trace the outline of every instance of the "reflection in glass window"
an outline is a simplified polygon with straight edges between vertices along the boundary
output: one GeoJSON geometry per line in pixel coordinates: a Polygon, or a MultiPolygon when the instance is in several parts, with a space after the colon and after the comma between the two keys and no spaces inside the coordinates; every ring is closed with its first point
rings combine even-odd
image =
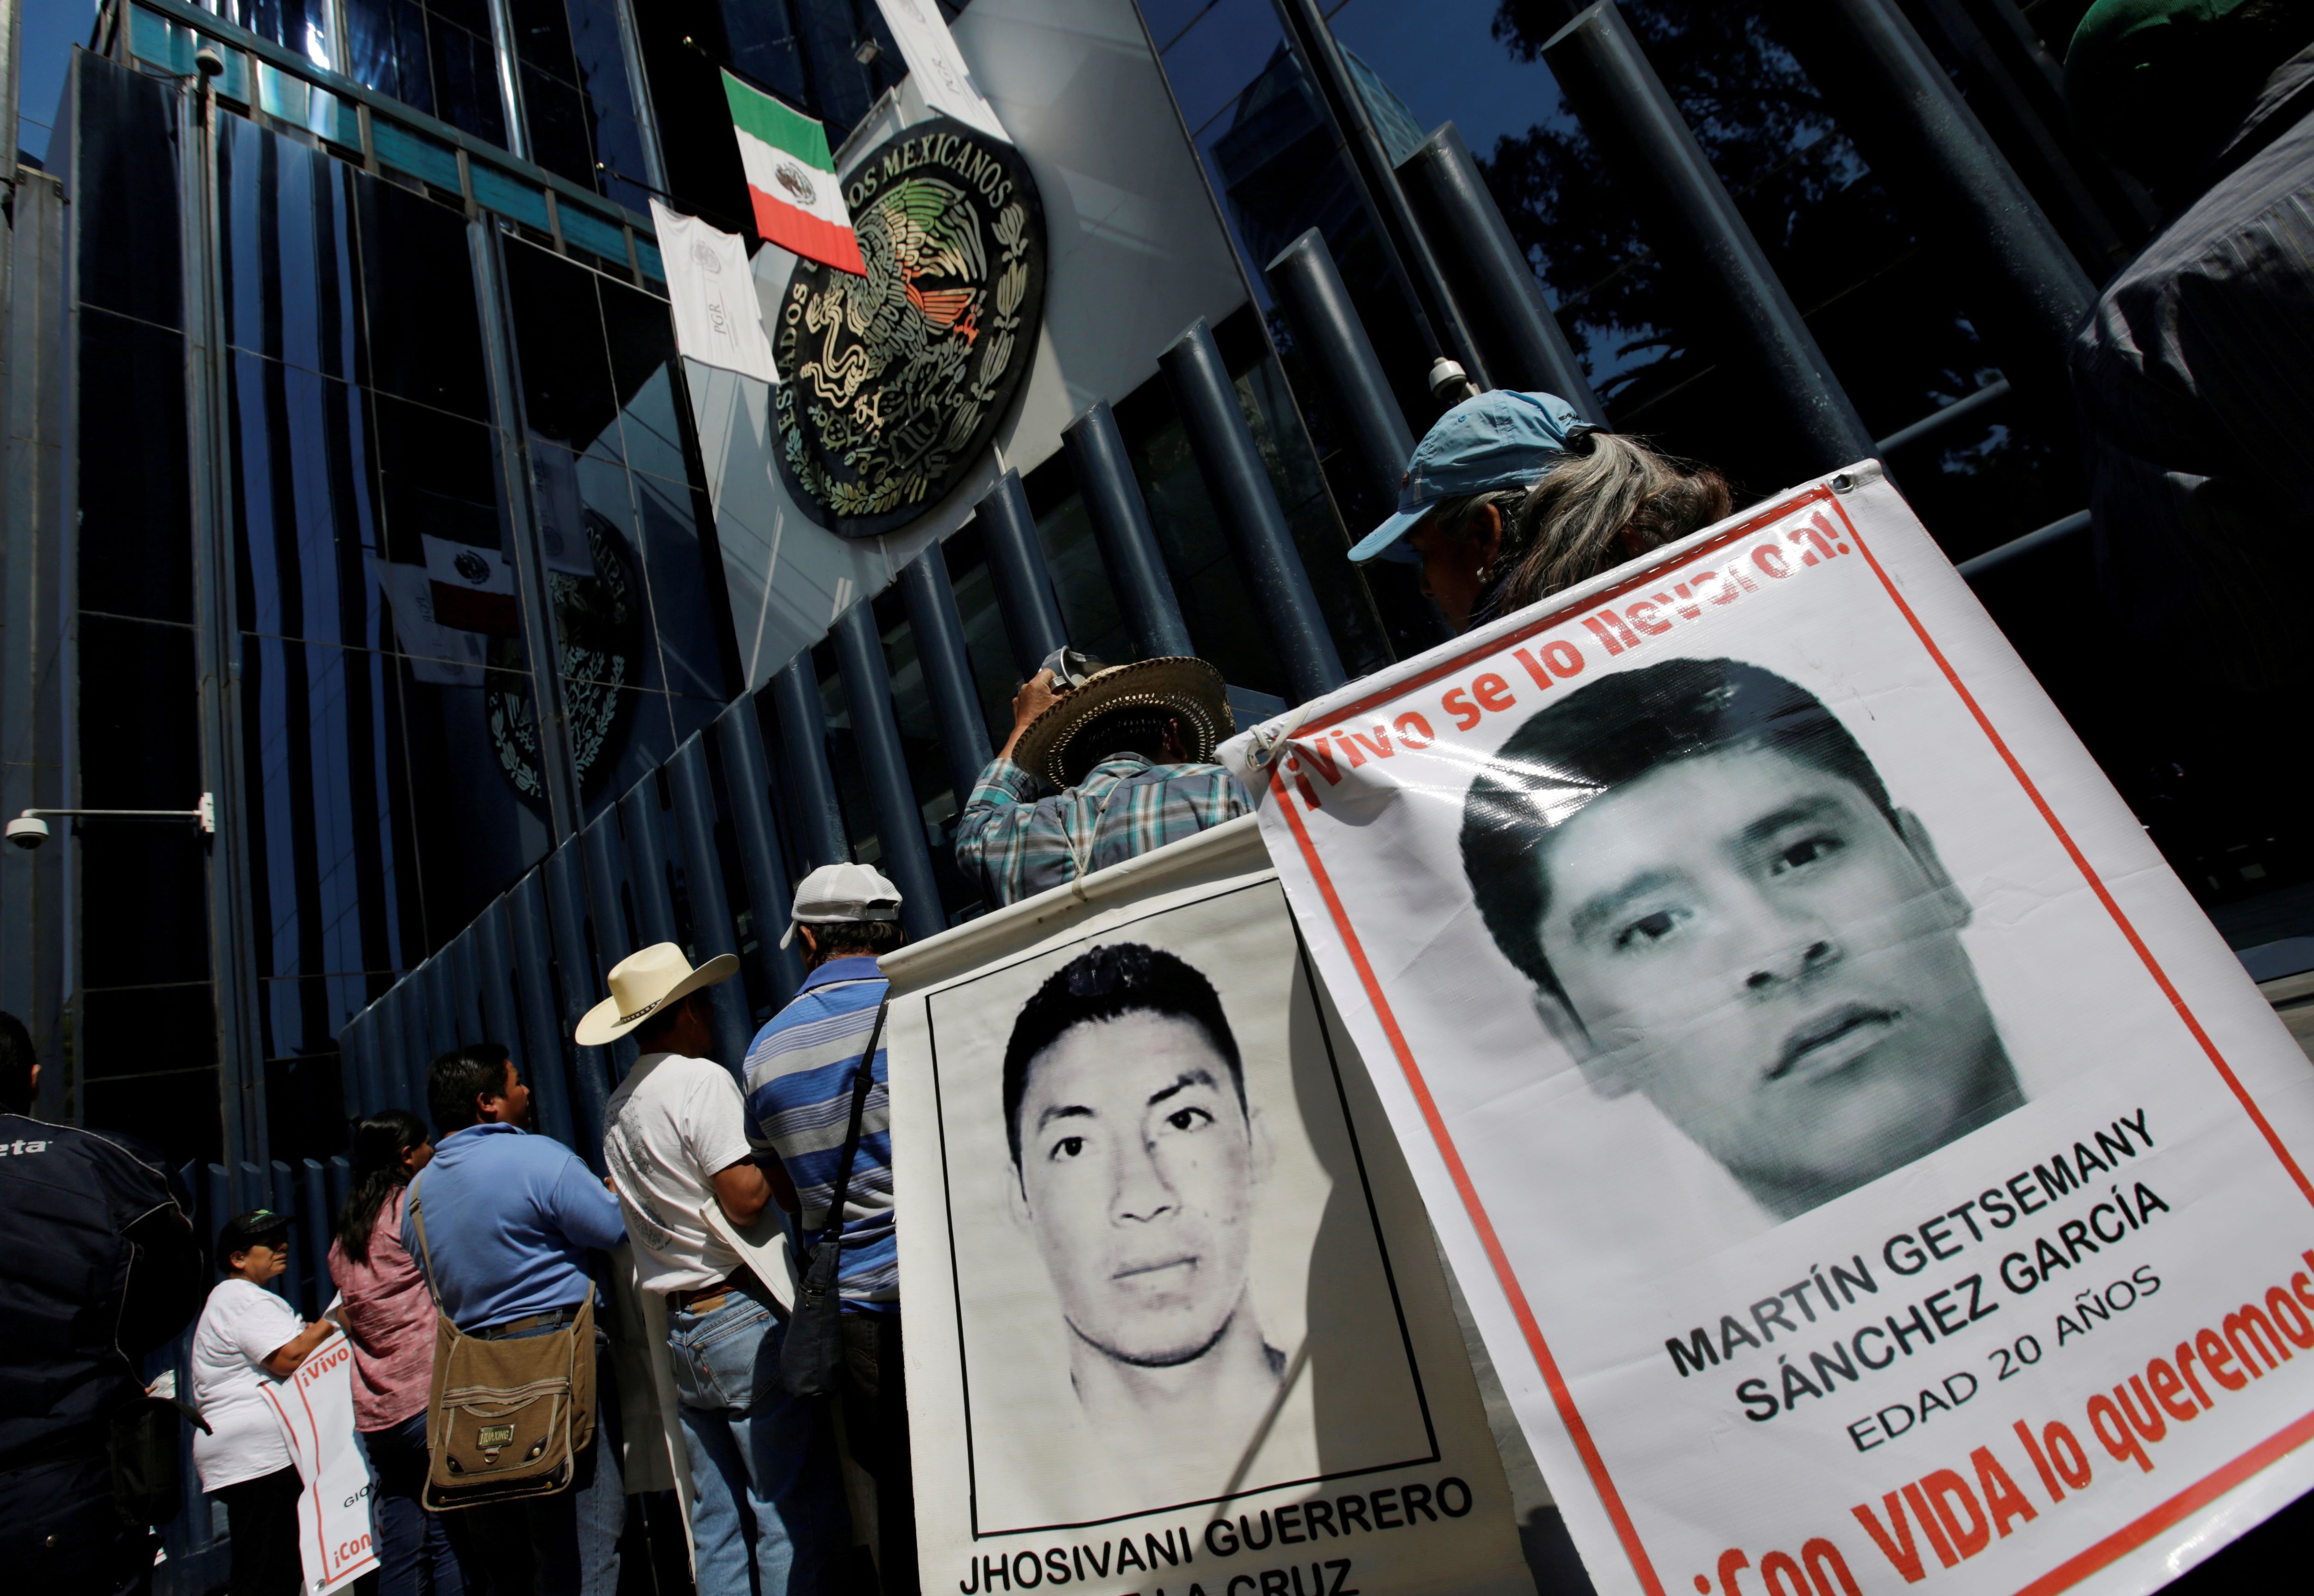
{"type": "Polygon", "coordinates": [[[293,50],[323,69],[337,70],[340,66],[330,0],[229,0],[217,9],[228,19],[258,36],[293,50]]]}
{"type": "Polygon", "coordinates": [[[531,158],[541,166],[639,210],[646,209],[649,190],[614,0],[511,0],[510,9],[531,158]]]}
{"type": "Polygon", "coordinates": [[[505,101],[498,74],[488,0],[344,0],[348,38],[347,69],[357,81],[500,147],[508,144],[505,101]]]}

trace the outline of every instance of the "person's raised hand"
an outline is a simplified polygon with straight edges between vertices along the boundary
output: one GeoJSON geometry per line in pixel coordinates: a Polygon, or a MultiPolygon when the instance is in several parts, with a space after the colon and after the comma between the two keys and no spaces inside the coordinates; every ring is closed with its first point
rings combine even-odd
{"type": "Polygon", "coordinates": [[[1041,669],[1020,687],[1013,701],[1014,726],[1000,756],[1009,759],[1020,736],[1035,719],[1059,701],[1062,690],[1055,690],[1054,672],[1041,669]]]}

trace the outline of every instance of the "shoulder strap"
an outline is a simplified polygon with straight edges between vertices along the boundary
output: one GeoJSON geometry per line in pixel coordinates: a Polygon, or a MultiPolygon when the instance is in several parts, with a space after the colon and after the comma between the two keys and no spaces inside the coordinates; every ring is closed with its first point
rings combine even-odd
{"type": "Polygon", "coordinates": [[[437,1312],[446,1318],[435,1281],[418,1188],[418,1180],[422,1175],[414,1177],[407,1188],[406,1207],[420,1242],[421,1266],[420,1272],[437,1312]]]}
{"type": "Polygon", "coordinates": [[[828,1213],[818,1246],[839,1246],[852,1168],[862,1132],[865,1102],[873,1086],[873,1064],[888,1007],[888,999],[880,1003],[855,1075],[848,1127],[828,1213]]]}

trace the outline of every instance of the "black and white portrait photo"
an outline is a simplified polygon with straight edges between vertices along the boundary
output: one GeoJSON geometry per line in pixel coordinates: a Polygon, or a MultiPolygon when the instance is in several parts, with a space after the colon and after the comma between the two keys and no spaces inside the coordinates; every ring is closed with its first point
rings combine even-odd
{"type": "Polygon", "coordinates": [[[1763,667],[1727,658],[1676,658],[1606,676],[1547,705],[1515,731],[1471,787],[1460,836],[1465,875],[1495,946],[1532,982],[1534,1010],[1600,1096],[1640,1095],[1779,1220],[1793,1217],[1913,1161],[2022,1105],[2026,1098],[1961,934],[1973,914],[1921,819],[1892,793],[1854,736],[1813,692],[1763,667]]]}
{"type": "Polygon", "coordinates": [[[1243,895],[1190,904],[1034,957],[934,996],[931,1004],[959,1302],[974,1489],[982,1531],[1097,1521],[1432,1457],[1435,1447],[1323,1021],[1274,884],[1263,886],[1276,912],[1249,914],[1243,895]]]}

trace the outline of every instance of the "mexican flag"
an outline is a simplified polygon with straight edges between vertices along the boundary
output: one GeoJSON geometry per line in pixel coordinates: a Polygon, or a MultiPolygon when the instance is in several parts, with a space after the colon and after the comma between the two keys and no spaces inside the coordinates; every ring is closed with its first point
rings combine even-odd
{"type": "Polygon", "coordinates": [[[726,70],[722,78],[750,192],[759,237],[799,255],[864,276],[863,263],[822,124],[741,82],[726,70]]]}

